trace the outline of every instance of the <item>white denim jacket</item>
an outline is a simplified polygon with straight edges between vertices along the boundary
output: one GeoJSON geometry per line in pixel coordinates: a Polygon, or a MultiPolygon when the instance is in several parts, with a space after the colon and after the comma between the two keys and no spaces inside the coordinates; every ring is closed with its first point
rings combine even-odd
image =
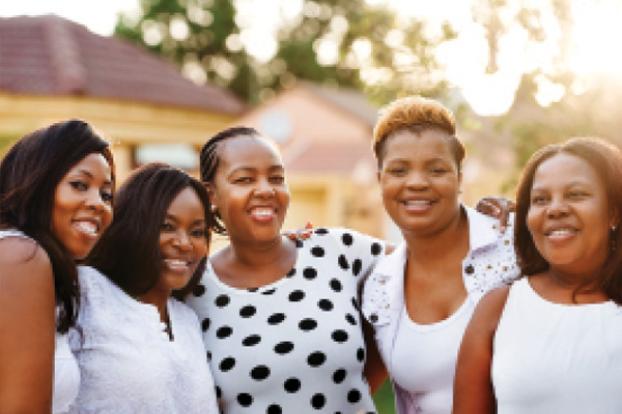
{"type": "MultiPolygon", "coordinates": [[[[484,215],[466,206],[461,206],[467,213],[469,232],[469,250],[463,261],[463,281],[468,295],[477,303],[482,296],[491,289],[510,283],[519,276],[513,245],[513,229],[511,224],[502,235],[498,229],[498,220],[484,215]]],[[[374,328],[377,346],[386,368],[393,366],[392,361],[393,348],[400,321],[400,314],[404,307],[404,274],[408,252],[406,244],[402,242],[393,253],[381,259],[364,285],[362,309],[362,313],[374,328]]],[[[412,397],[406,398],[409,393],[393,383],[398,414],[414,413],[416,402],[412,397]]]]}

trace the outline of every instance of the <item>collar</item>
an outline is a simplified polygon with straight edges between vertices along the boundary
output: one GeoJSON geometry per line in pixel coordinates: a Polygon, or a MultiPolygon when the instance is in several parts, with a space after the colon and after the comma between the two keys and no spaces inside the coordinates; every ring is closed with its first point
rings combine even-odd
{"type": "MultiPolygon", "coordinates": [[[[474,209],[465,205],[461,205],[461,209],[465,211],[467,217],[469,233],[469,250],[472,252],[495,243],[501,236],[499,229],[498,219],[488,216],[478,212],[474,209]]],[[[510,229],[506,229],[508,232],[510,229]]]]}

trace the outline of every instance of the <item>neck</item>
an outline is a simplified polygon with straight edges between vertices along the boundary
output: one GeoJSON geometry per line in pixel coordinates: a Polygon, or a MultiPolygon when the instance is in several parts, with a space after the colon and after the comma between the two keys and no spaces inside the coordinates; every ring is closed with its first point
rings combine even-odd
{"type": "Polygon", "coordinates": [[[578,288],[582,290],[599,290],[600,281],[599,272],[594,270],[590,271],[586,270],[580,271],[574,271],[557,267],[551,267],[546,273],[556,285],[564,289],[571,290],[573,291],[578,288]]]}
{"type": "Polygon", "coordinates": [[[457,213],[448,225],[438,231],[430,234],[408,233],[402,232],[408,248],[409,258],[419,261],[424,258],[426,262],[432,262],[436,260],[446,260],[449,247],[461,247],[465,255],[469,247],[469,238],[468,223],[466,214],[460,207],[457,213]]]}
{"type": "Polygon", "coordinates": [[[232,260],[243,266],[253,268],[259,268],[263,266],[271,265],[283,258],[292,246],[292,243],[284,239],[284,237],[279,235],[279,237],[266,242],[247,242],[231,239],[230,251],[231,259],[232,260]]]}
{"type": "Polygon", "coordinates": [[[157,308],[162,322],[168,323],[168,318],[167,303],[169,298],[171,294],[171,290],[165,291],[164,291],[155,287],[149,291],[144,294],[137,297],[140,302],[153,305],[157,308]]]}

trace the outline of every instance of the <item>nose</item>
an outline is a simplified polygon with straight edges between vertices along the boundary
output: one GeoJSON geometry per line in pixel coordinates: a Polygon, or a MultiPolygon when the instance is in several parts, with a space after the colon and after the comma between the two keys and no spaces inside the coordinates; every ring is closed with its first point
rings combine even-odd
{"type": "Polygon", "coordinates": [[[568,214],[568,209],[569,209],[568,205],[563,197],[553,197],[548,207],[547,212],[548,217],[553,218],[562,217],[568,214]]]}
{"type": "Polygon", "coordinates": [[[101,210],[106,207],[106,203],[103,198],[98,188],[93,188],[88,192],[85,203],[89,208],[96,210],[101,210]]]}
{"type": "Polygon", "coordinates": [[[262,197],[271,197],[275,195],[275,190],[272,184],[266,179],[262,179],[257,181],[257,184],[254,191],[255,195],[262,197]]]}
{"type": "Polygon", "coordinates": [[[182,230],[178,230],[174,238],[172,243],[174,247],[175,247],[181,251],[188,251],[192,249],[192,245],[190,241],[190,238],[186,232],[182,230]]]}
{"type": "Polygon", "coordinates": [[[411,171],[408,175],[407,179],[406,184],[410,189],[419,190],[426,189],[429,187],[429,183],[427,177],[423,172],[415,171],[411,171]]]}

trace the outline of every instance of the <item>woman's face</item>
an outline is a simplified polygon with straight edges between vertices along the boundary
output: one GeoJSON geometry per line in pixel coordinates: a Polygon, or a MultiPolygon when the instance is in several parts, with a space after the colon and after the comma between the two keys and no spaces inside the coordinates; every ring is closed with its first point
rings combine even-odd
{"type": "Polygon", "coordinates": [[[219,149],[219,165],[213,181],[209,186],[211,201],[215,206],[232,240],[259,241],[271,241],[280,237],[280,232],[289,203],[290,196],[285,180],[283,163],[277,151],[261,138],[249,136],[239,136],[223,142],[219,149]]]}
{"type": "Polygon", "coordinates": [[[185,187],[174,199],[168,207],[164,221],[161,226],[159,241],[160,252],[163,262],[162,273],[155,288],[169,293],[173,290],[181,289],[187,285],[202,259],[207,255],[209,246],[208,237],[208,231],[205,220],[205,212],[203,204],[195,191],[190,187],[185,187]]]}
{"type": "Polygon", "coordinates": [[[461,177],[447,141],[448,134],[433,128],[417,133],[406,130],[397,131],[388,138],[384,148],[384,154],[379,177],[385,209],[404,234],[430,235],[445,229],[459,214],[458,196],[461,177]]]}
{"type": "Polygon", "coordinates": [[[527,219],[527,226],[537,249],[546,261],[554,268],[571,273],[593,274],[602,266],[607,257],[609,244],[609,228],[613,223],[603,182],[590,164],[581,158],[565,153],[560,153],[544,161],[538,166],[534,176],[527,219]]]}
{"type": "Polygon", "coordinates": [[[102,154],[92,153],[84,158],[70,169],[57,185],[55,192],[51,221],[51,231],[75,259],[82,259],[89,253],[97,241],[110,224],[112,219],[112,198],[113,186],[110,166],[102,154]]]}

